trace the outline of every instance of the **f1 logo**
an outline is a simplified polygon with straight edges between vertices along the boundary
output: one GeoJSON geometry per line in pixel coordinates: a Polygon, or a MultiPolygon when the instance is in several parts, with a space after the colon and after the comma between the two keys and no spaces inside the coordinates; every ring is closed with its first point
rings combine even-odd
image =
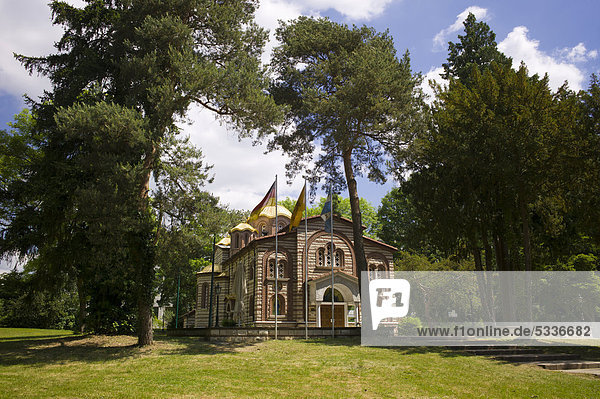
{"type": "Polygon", "coordinates": [[[377,279],[369,282],[369,292],[371,308],[372,329],[375,330],[377,329],[381,320],[387,318],[399,318],[404,317],[408,314],[410,294],[410,284],[407,280],[401,279],[377,279]]]}

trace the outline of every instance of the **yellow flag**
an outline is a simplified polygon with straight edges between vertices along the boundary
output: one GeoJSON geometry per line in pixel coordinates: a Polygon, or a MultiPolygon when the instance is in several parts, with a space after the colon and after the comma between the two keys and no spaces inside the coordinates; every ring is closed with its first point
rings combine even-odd
{"type": "Polygon", "coordinates": [[[292,215],[291,222],[289,228],[289,232],[295,227],[299,225],[303,215],[303,213],[306,208],[305,198],[305,194],[306,184],[305,184],[301,192],[296,204],[292,215]]]}

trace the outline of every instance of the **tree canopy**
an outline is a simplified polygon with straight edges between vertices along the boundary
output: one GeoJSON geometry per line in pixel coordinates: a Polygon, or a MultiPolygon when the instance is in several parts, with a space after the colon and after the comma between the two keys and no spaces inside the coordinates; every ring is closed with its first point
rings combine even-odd
{"type": "Polygon", "coordinates": [[[366,271],[366,262],[362,240],[362,218],[355,176],[365,175],[374,182],[383,183],[386,179],[386,163],[394,158],[385,156],[396,151],[420,124],[421,99],[418,88],[420,76],[411,72],[408,52],[401,59],[397,58],[392,39],[387,32],[379,33],[368,27],[348,27],[323,18],[317,19],[301,17],[296,20],[281,24],[275,34],[281,45],[274,50],[271,66],[275,75],[271,91],[276,102],[286,107],[286,128],[277,134],[271,142],[271,148],[280,148],[292,158],[287,166],[290,176],[299,173],[313,161],[312,168],[306,172],[314,190],[321,178],[325,178],[323,186],[333,185],[335,193],[347,186],[350,203],[358,271],[366,271]]]}
{"type": "MultiPolygon", "coordinates": [[[[152,343],[151,312],[159,217],[176,208],[179,212],[194,206],[180,195],[178,204],[167,203],[163,193],[171,194],[168,183],[161,186],[158,213],[153,212],[149,195],[151,175],[162,178],[161,166],[166,168],[164,160],[178,151],[177,157],[196,156],[176,144],[177,124],[191,103],[197,103],[214,112],[242,135],[269,133],[280,112],[264,90],[268,81],[260,66],[260,56],[267,34],[252,21],[257,2],[242,0],[224,3],[199,0],[176,0],[158,1],[136,0],[112,1],[88,0],[82,9],[60,1],[52,1],[53,22],[65,28],[63,36],[55,45],[57,53],[42,57],[16,56],[28,70],[48,76],[53,88],[38,101],[30,100],[38,134],[43,137],[40,149],[43,155],[39,161],[27,166],[21,190],[12,190],[7,209],[18,209],[8,218],[3,237],[3,252],[13,251],[45,258],[44,265],[79,280],[81,292],[99,293],[93,288],[98,275],[104,276],[111,282],[110,273],[128,277],[125,287],[110,287],[109,292],[134,292],[140,345],[152,343]]],[[[191,196],[209,179],[201,170],[188,182],[179,174],[177,181],[191,196]]],[[[85,304],[90,299],[84,296],[79,300],[85,304]]]]}
{"type": "MultiPolygon", "coordinates": [[[[564,267],[559,265],[577,265],[582,268],[596,257],[597,249],[585,238],[594,230],[581,224],[587,219],[579,212],[593,208],[589,188],[598,186],[589,178],[598,172],[598,148],[593,126],[594,104],[594,77],[589,92],[574,93],[565,85],[553,93],[548,87],[548,77],[530,76],[525,64],[513,69],[509,59],[497,51],[493,33],[486,24],[470,16],[465,22],[465,35],[460,35],[458,44],[450,44],[448,62],[444,66],[449,82],[447,87],[436,86],[436,99],[431,107],[432,121],[428,131],[416,135],[404,154],[405,166],[401,171],[409,176],[401,190],[390,194],[388,200],[394,200],[381,209],[383,229],[387,231],[400,225],[404,231],[411,231],[422,247],[426,253],[431,242],[437,251],[473,257],[477,270],[527,270],[564,267]],[[387,207],[403,210],[398,215],[390,214],[387,207]]],[[[402,239],[396,235],[390,239],[402,239]]]]}
{"type": "Polygon", "coordinates": [[[465,85],[469,85],[470,77],[473,68],[483,70],[490,66],[492,62],[510,67],[512,63],[511,59],[507,57],[497,49],[497,44],[495,40],[495,34],[485,22],[481,21],[477,21],[474,13],[469,13],[463,24],[464,28],[464,35],[458,35],[458,42],[448,42],[448,53],[447,63],[442,64],[444,72],[441,76],[445,79],[457,78],[465,85]]]}

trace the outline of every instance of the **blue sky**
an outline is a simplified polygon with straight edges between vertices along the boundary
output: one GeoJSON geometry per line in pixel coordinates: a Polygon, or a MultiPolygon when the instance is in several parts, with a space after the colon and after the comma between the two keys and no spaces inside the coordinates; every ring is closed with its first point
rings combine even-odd
{"type": "MultiPolygon", "coordinates": [[[[447,57],[446,41],[457,41],[457,35],[462,33],[462,22],[469,10],[488,23],[495,32],[501,49],[518,63],[524,60],[532,73],[549,74],[552,88],[556,88],[566,79],[574,89],[586,88],[591,73],[600,73],[600,25],[597,20],[600,10],[600,2],[593,0],[561,1],[512,1],[390,0],[268,0],[262,2],[257,14],[257,22],[272,31],[277,25],[277,20],[294,18],[300,15],[325,16],[342,23],[372,26],[379,31],[388,29],[393,37],[399,56],[408,48],[411,54],[413,70],[420,72],[428,78],[439,78],[440,67],[447,57]]],[[[277,173],[280,182],[284,182],[285,156],[279,153],[264,154],[264,148],[252,146],[249,140],[239,141],[234,132],[229,132],[208,112],[192,107],[189,113],[191,123],[182,125],[184,131],[203,149],[207,162],[214,165],[215,182],[208,188],[233,208],[251,209],[262,198],[277,173]]],[[[0,124],[4,127],[14,114],[23,108],[22,94],[26,93],[34,97],[49,87],[47,80],[36,76],[30,77],[12,57],[13,52],[31,55],[44,55],[52,50],[52,43],[60,37],[60,28],[51,26],[46,0],[0,0],[0,124]]],[[[394,183],[381,186],[360,179],[358,192],[376,205],[394,183]]],[[[303,182],[298,178],[290,185],[280,184],[280,196],[297,197],[303,182]]],[[[268,62],[268,53],[276,43],[271,42],[263,59],[268,62]]],[[[80,0],[70,0],[76,5],[80,0]]]]}

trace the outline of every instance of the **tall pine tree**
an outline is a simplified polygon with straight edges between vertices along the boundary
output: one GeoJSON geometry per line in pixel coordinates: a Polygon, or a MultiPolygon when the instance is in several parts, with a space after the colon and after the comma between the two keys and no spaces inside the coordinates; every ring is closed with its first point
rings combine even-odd
{"type": "MultiPolygon", "coordinates": [[[[89,152],[104,165],[113,161],[115,165],[104,170],[115,171],[122,162],[121,155],[128,159],[130,181],[119,184],[117,172],[99,176],[116,193],[125,195],[119,205],[127,208],[127,216],[117,221],[118,205],[106,210],[106,220],[97,220],[104,225],[109,222],[123,226],[116,231],[126,232],[127,240],[112,243],[122,249],[117,257],[134,268],[139,345],[152,344],[151,311],[153,295],[156,220],[152,215],[149,204],[150,177],[157,167],[163,153],[173,141],[167,139],[177,132],[176,121],[183,116],[191,103],[197,103],[214,112],[242,134],[271,132],[271,123],[278,118],[278,109],[264,92],[266,81],[260,66],[260,55],[267,36],[252,20],[258,2],[251,0],[220,2],[201,0],[87,0],[84,8],[78,8],[57,0],[51,3],[54,21],[65,29],[62,39],[56,43],[57,53],[43,57],[17,56],[28,70],[49,76],[53,88],[37,102],[32,101],[39,128],[46,137],[44,160],[34,167],[31,176],[30,204],[39,203],[29,210],[39,215],[38,222],[27,227],[12,225],[12,229],[35,236],[30,243],[39,253],[52,246],[60,253],[68,242],[72,253],[80,251],[92,257],[84,257],[89,264],[87,270],[99,268],[99,249],[108,242],[90,241],[88,214],[81,222],[82,209],[74,206],[77,202],[76,194],[84,190],[91,197],[88,204],[98,204],[107,193],[99,189],[98,180],[85,180],[86,168],[80,161],[86,159],[81,150],[83,142],[98,147],[89,152]],[[110,147],[110,137],[124,134],[127,145],[122,148],[110,147]],[[136,151],[123,152],[135,147],[136,151]]],[[[76,269],[81,268],[80,258],[70,263],[76,269]]]]}
{"type": "Polygon", "coordinates": [[[332,184],[335,192],[347,186],[349,196],[353,230],[353,238],[358,272],[367,271],[363,240],[362,218],[356,178],[365,174],[371,180],[378,183],[386,182],[387,156],[399,150],[414,130],[420,128],[422,103],[419,89],[420,75],[412,73],[408,53],[398,60],[391,36],[387,32],[379,33],[368,27],[350,27],[327,20],[301,17],[294,21],[282,24],[277,30],[277,37],[281,44],[274,52],[272,66],[277,77],[271,91],[276,101],[286,107],[288,128],[276,135],[271,145],[280,148],[293,159],[287,167],[291,175],[298,173],[314,160],[314,168],[308,171],[308,178],[316,184],[323,177],[327,178],[323,186],[332,184]],[[318,145],[322,151],[313,159],[313,155],[318,145]]]}

